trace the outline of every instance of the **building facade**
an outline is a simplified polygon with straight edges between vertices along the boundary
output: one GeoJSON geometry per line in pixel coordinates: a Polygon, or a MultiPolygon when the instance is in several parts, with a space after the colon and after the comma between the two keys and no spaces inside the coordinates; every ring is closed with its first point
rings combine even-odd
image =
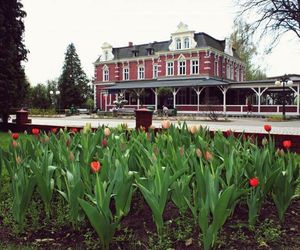
{"type": "MultiPolygon", "coordinates": [[[[241,61],[230,43],[229,39],[218,40],[205,33],[195,33],[195,31],[189,30],[187,25],[180,23],[175,32],[171,34],[171,39],[166,41],[135,45],[130,41],[127,47],[113,48],[108,42],[102,45],[102,53],[95,63],[94,97],[96,107],[105,111],[111,110],[118,95],[122,93],[128,102],[126,106],[132,108],[138,108],[142,105],[151,106],[155,110],[160,109],[164,105],[170,108],[175,108],[180,112],[201,112],[213,109],[218,112],[231,112],[229,106],[240,105],[246,105],[246,99],[252,96],[253,104],[259,104],[261,96],[259,92],[253,90],[253,85],[245,85],[245,64],[241,61]]],[[[243,112],[243,108],[233,108],[243,112]]],[[[296,96],[299,90],[295,90],[296,96]]]]}

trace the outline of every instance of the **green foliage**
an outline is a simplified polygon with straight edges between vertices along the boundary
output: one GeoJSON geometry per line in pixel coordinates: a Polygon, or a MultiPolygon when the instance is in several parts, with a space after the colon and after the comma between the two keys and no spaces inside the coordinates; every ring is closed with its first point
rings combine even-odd
{"type": "Polygon", "coordinates": [[[89,85],[88,86],[89,81],[86,75],[81,66],[80,60],[73,43],[71,43],[67,48],[65,55],[65,59],[64,64],[61,75],[58,82],[58,87],[60,91],[60,95],[61,101],[60,105],[63,109],[72,107],[70,105],[74,105],[77,107],[81,107],[91,95],[91,89],[89,85]]]}
{"type": "Polygon", "coordinates": [[[37,84],[37,85],[30,88],[30,96],[29,98],[30,102],[30,107],[33,108],[47,109],[51,107],[51,101],[48,90],[47,86],[46,86],[42,84],[37,84]]]}
{"type": "Polygon", "coordinates": [[[253,62],[254,57],[257,53],[256,46],[253,44],[252,39],[252,35],[251,35],[249,30],[250,28],[248,24],[243,21],[240,20],[235,22],[235,29],[231,35],[230,39],[233,47],[240,58],[246,65],[246,80],[254,80],[265,79],[266,75],[264,71],[260,66],[256,66],[253,62]]]}
{"type": "MultiPolygon", "coordinates": [[[[105,135],[103,126],[94,131],[87,129],[79,133],[61,130],[56,134],[22,135],[15,141],[8,135],[0,134],[0,156],[1,180],[7,184],[1,188],[1,196],[12,203],[11,215],[3,219],[5,225],[12,222],[22,230],[29,219],[36,227],[38,222],[32,218],[39,209],[44,209],[50,223],[55,217],[56,225],[62,225],[70,221],[75,229],[81,228],[86,217],[98,235],[103,248],[107,250],[116,232],[120,228],[122,219],[130,213],[132,196],[138,194],[139,202],[136,209],[140,209],[146,202],[151,210],[157,231],[157,235],[151,231],[149,245],[155,249],[170,248],[175,240],[172,235],[177,235],[178,240],[182,241],[190,239],[192,230],[197,224],[201,232],[200,237],[206,250],[217,246],[220,232],[224,224],[234,212],[237,204],[248,204],[248,223],[251,229],[258,224],[257,219],[266,200],[273,199],[278,211],[279,218],[282,222],[287,209],[299,190],[300,156],[291,152],[276,154],[274,142],[269,138],[268,143],[261,147],[255,142],[246,139],[243,135],[237,138],[231,135],[226,137],[220,132],[215,132],[213,138],[207,129],[202,128],[194,132],[183,123],[177,127],[173,126],[156,134],[151,129],[148,133],[128,129],[124,126],[118,126],[105,135]],[[164,212],[167,205],[177,206],[181,217],[191,213],[188,226],[181,222],[171,222],[165,219],[164,212]],[[90,163],[97,160],[102,164],[99,172],[95,174],[91,172],[90,163]],[[259,184],[253,187],[249,186],[249,179],[254,177],[259,180],[259,184]],[[173,223],[176,223],[175,228],[184,228],[177,232],[170,233],[173,229],[173,223]],[[156,247],[152,243],[159,241],[156,247]]],[[[272,238],[275,233],[271,232],[265,238],[272,238]]]]}
{"type": "Polygon", "coordinates": [[[23,38],[24,28],[23,19],[27,14],[22,10],[23,6],[18,0],[2,0],[0,6],[0,117],[2,117],[3,122],[7,122],[8,116],[12,108],[20,108],[26,95],[27,91],[29,85],[25,78],[24,68],[21,64],[22,61],[26,60],[27,51],[23,42],[23,38]]]}

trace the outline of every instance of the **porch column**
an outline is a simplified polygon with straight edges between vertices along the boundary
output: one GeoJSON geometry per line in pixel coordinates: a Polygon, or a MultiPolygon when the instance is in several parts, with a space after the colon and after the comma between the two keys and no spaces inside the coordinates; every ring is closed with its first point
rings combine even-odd
{"type": "Polygon", "coordinates": [[[112,96],[113,95],[109,94],[109,105],[111,105],[111,102],[112,96]]]}
{"type": "Polygon", "coordinates": [[[261,96],[269,87],[264,88],[261,92],[261,87],[258,87],[258,91],[257,91],[253,88],[251,88],[256,94],[258,97],[258,112],[260,115],[261,106],[260,108],[261,104],[261,96]]]}
{"type": "Polygon", "coordinates": [[[297,88],[297,112],[299,116],[300,114],[300,83],[297,88]]]}
{"type": "Polygon", "coordinates": [[[94,109],[96,109],[96,85],[93,86],[94,102],[94,109]]]}
{"type": "Polygon", "coordinates": [[[299,113],[299,97],[300,99],[299,93],[299,89],[300,85],[297,86],[297,91],[292,87],[288,87],[295,93],[297,100],[297,111],[296,111],[298,115],[299,113]]]}
{"type": "Polygon", "coordinates": [[[140,89],[136,90],[133,90],[136,92],[137,96],[137,109],[139,109],[140,105],[140,95],[142,91],[143,90],[138,90],[140,89]]]}
{"type": "Polygon", "coordinates": [[[105,110],[107,113],[107,108],[108,102],[107,104],[108,94],[105,94],[104,98],[105,96],[105,110]]]}
{"type": "Polygon", "coordinates": [[[178,92],[180,89],[179,87],[176,91],[176,88],[173,88],[173,92],[172,90],[173,96],[173,108],[176,108],[176,96],[178,92]]]}
{"type": "Polygon", "coordinates": [[[228,89],[227,87],[219,86],[218,87],[221,91],[223,94],[223,111],[226,115],[226,93],[228,89]]]}
{"type": "Polygon", "coordinates": [[[157,111],[158,105],[158,97],[157,88],[153,89],[152,87],[151,89],[152,91],[155,95],[155,111],[157,111]]]}
{"type": "Polygon", "coordinates": [[[100,92],[100,105],[99,106],[101,110],[103,110],[102,99],[102,95],[103,95],[101,91],[100,92]]]}
{"type": "Polygon", "coordinates": [[[205,87],[202,87],[200,90],[200,87],[194,88],[193,86],[193,90],[196,92],[197,96],[197,110],[199,113],[200,109],[200,95],[202,91],[203,91],[205,87]]]}

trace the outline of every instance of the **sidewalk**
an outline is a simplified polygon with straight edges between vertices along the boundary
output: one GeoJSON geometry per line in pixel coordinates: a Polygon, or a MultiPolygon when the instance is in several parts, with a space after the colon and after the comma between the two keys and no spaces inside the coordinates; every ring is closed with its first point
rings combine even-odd
{"type": "MultiPolygon", "coordinates": [[[[213,131],[217,130],[226,131],[230,129],[233,131],[239,132],[262,133],[266,133],[263,127],[266,123],[272,126],[271,134],[279,134],[296,135],[300,135],[300,120],[296,120],[281,122],[268,122],[261,118],[229,118],[229,121],[216,121],[218,122],[199,120],[189,120],[189,118],[180,117],[180,116],[178,117],[170,117],[170,121],[176,125],[179,121],[185,120],[188,125],[205,126],[213,131]]],[[[95,128],[99,126],[104,125],[111,127],[115,127],[123,123],[127,123],[129,128],[135,128],[135,119],[129,118],[124,118],[120,119],[116,118],[111,118],[99,119],[91,118],[86,115],[80,115],[78,116],[58,117],[54,118],[30,117],[32,120],[32,124],[42,125],[65,126],[76,126],[78,127],[83,126],[87,123],[91,123],[92,127],[95,128]]],[[[153,119],[153,125],[156,127],[161,127],[161,120],[153,119]]]]}

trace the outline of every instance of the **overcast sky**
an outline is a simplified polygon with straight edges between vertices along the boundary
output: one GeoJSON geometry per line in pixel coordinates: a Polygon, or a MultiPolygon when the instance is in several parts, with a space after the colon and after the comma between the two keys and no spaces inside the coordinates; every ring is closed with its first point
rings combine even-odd
{"type": "MultiPolygon", "coordinates": [[[[190,29],[199,32],[205,32],[218,39],[229,37],[233,29],[233,21],[236,11],[231,0],[107,0],[22,0],[27,16],[25,20],[25,44],[29,51],[28,60],[25,64],[26,74],[32,85],[55,79],[60,76],[67,45],[73,42],[75,46],[83,68],[89,78],[92,78],[94,70],[93,63],[101,53],[101,46],[103,42],[108,42],[114,47],[126,46],[130,40],[135,44],[169,40],[172,32],[176,31],[178,25],[181,21],[188,25],[190,29]]],[[[300,73],[300,40],[288,33],[270,55],[258,58],[259,62],[266,68],[267,75],[271,76],[289,73],[300,73]]]]}

